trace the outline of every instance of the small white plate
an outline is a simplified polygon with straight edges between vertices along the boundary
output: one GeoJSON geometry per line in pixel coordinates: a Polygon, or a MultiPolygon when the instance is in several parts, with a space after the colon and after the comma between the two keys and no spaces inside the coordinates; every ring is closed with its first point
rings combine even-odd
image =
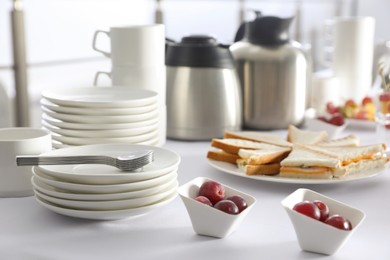
{"type": "Polygon", "coordinates": [[[136,89],[125,87],[82,87],[78,88],[71,88],[42,91],[42,97],[58,105],[74,107],[104,108],[129,108],[149,105],[158,102],[158,94],[153,91],[141,89],[136,89]]]}
{"type": "Polygon", "coordinates": [[[76,115],[59,113],[51,111],[49,109],[42,107],[42,111],[46,114],[53,118],[64,121],[74,123],[81,123],[86,124],[93,123],[91,124],[110,123],[127,123],[138,122],[151,119],[160,117],[158,110],[147,112],[142,114],[128,115],[118,115],[114,116],[106,115],[108,116],[85,115],[76,115]]]}
{"type": "Polygon", "coordinates": [[[77,164],[75,165],[47,165],[35,166],[32,168],[38,168],[41,172],[59,179],[77,183],[92,184],[113,184],[134,182],[154,178],[165,174],[178,167],[180,161],[180,157],[177,153],[164,148],[146,145],[116,144],[98,144],[96,145],[89,145],[66,148],[55,150],[42,154],[45,156],[58,156],[81,155],[104,155],[116,157],[131,152],[143,150],[152,150],[154,154],[154,161],[143,167],[142,171],[138,172],[125,172],[111,166],[94,164],[86,165],[77,164]]]}
{"type": "Polygon", "coordinates": [[[47,195],[39,191],[34,189],[35,195],[47,201],[62,207],[65,207],[70,209],[87,210],[102,210],[106,211],[111,210],[117,210],[133,208],[142,207],[153,204],[177,192],[178,182],[176,181],[175,183],[161,192],[153,195],[137,198],[115,200],[105,201],[87,201],[64,199],[58,198],[47,195]]]}
{"type": "Polygon", "coordinates": [[[123,137],[111,137],[113,138],[103,137],[99,138],[99,137],[90,138],[86,137],[75,137],[60,135],[52,132],[52,139],[60,142],[64,144],[75,145],[91,145],[96,144],[117,143],[121,143],[138,144],[142,142],[145,142],[149,140],[154,140],[159,134],[159,129],[155,129],[154,131],[143,134],[133,136],[123,137]]]}
{"type": "Polygon", "coordinates": [[[174,170],[164,175],[151,179],[137,182],[129,183],[106,185],[99,184],[95,185],[91,184],[83,184],[67,182],[42,173],[38,169],[33,167],[33,176],[40,181],[55,188],[65,190],[69,192],[91,194],[107,194],[128,192],[141,190],[150,188],[155,186],[177,178],[177,169],[174,170]]]}
{"type": "Polygon", "coordinates": [[[99,108],[77,107],[69,107],[55,104],[46,99],[42,98],[40,102],[42,106],[55,112],[67,114],[82,115],[93,115],[97,116],[97,115],[101,116],[106,115],[125,115],[140,114],[156,110],[158,109],[158,103],[154,103],[149,105],[137,107],[127,108],[99,108]]]}
{"type": "Polygon", "coordinates": [[[35,197],[39,204],[48,209],[59,214],[73,217],[85,219],[100,220],[113,220],[126,219],[138,217],[145,215],[158,208],[165,205],[173,200],[178,196],[176,192],[171,195],[172,196],[167,197],[160,201],[154,204],[148,206],[136,208],[108,211],[97,211],[81,210],[77,210],[60,207],[36,196],[35,197]]]}
{"type": "Polygon", "coordinates": [[[342,178],[326,179],[312,179],[294,178],[282,177],[278,175],[246,175],[244,171],[238,168],[236,165],[229,163],[207,159],[208,163],[214,168],[229,174],[242,177],[261,181],[265,181],[279,183],[304,184],[332,184],[348,182],[352,181],[361,180],[376,176],[380,174],[384,173],[388,165],[384,167],[366,171],[356,174],[352,174],[342,178]]]}
{"type": "Polygon", "coordinates": [[[77,130],[62,128],[52,125],[43,120],[42,121],[42,126],[50,131],[59,135],[71,137],[75,137],[98,138],[111,138],[124,137],[137,136],[151,132],[157,131],[160,125],[158,122],[152,125],[148,126],[139,127],[126,129],[117,129],[95,130],[85,130],[81,129],[77,130]]]}
{"type": "Polygon", "coordinates": [[[348,126],[346,127],[351,128],[360,129],[375,130],[376,125],[375,121],[364,120],[352,119],[347,119],[346,121],[348,126]]]}
{"type": "Polygon", "coordinates": [[[33,175],[31,181],[34,188],[39,191],[50,196],[58,198],[75,200],[98,201],[116,200],[125,199],[138,198],[155,194],[161,192],[171,186],[176,182],[177,182],[177,178],[168,179],[167,181],[152,187],[144,189],[126,192],[113,193],[103,194],[94,194],[80,193],[63,189],[56,188],[41,181],[33,175]]]}

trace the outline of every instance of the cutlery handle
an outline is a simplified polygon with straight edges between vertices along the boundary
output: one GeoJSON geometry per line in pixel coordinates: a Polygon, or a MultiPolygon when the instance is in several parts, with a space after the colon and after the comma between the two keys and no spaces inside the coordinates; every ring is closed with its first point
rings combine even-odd
{"type": "Polygon", "coordinates": [[[16,161],[18,166],[25,166],[44,165],[48,165],[69,164],[107,164],[111,157],[101,156],[17,156],[16,161]]]}

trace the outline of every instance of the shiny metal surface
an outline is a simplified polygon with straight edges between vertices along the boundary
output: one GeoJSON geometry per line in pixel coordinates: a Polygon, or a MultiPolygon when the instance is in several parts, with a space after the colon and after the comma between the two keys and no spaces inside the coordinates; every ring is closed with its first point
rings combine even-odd
{"type": "Polygon", "coordinates": [[[311,67],[309,64],[307,56],[298,43],[287,44],[276,47],[264,47],[241,41],[232,45],[230,49],[237,63],[237,69],[243,90],[243,124],[245,128],[265,130],[286,128],[290,124],[299,125],[303,120],[307,101],[309,78],[311,67]]]}
{"type": "Polygon", "coordinates": [[[240,85],[236,71],[232,69],[216,68],[173,67],[167,66],[167,136],[172,139],[193,140],[210,140],[211,138],[222,137],[224,130],[240,130],[242,121],[242,111],[241,92],[240,85]]]}

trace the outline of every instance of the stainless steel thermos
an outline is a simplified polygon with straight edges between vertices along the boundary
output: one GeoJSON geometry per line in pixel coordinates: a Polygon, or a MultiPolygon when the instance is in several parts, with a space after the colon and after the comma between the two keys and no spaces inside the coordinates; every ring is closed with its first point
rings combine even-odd
{"type": "Polygon", "coordinates": [[[231,45],[230,49],[237,64],[237,69],[243,90],[243,124],[244,128],[265,130],[286,128],[290,124],[298,125],[303,121],[306,105],[311,72],[311,68],[309,60],[305,52],[298,43],[289,39],[288,30],[293,18],[281,18],[270,16],[263,16],[257,12],[257,17],[252,21],[243,24],[237,33],[236,42],[231,45]]]}
{"type": "Polygon", "coordinates": [[[166,61],[167,73],[167,136],[172,139],[191,140],[209,140],[215,137],[221,137],[225,129],[233,131],[241,129],[242,119],[242,104],[241,89],[233,58],[228,47],[217,43],[216,39],[206,36],[194,36],[183,37],[180,43],[169,43],[167,46],[166,61]]]}

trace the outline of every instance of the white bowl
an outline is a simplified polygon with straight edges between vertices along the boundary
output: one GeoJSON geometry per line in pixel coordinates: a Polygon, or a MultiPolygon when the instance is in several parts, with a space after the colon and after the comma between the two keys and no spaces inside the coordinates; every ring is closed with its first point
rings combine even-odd
{"type": "Polygon", "coordinates": [[[364,212],[311,190],[301,188],[292,193],[281,202],[289,216],[296,232],[299,244],[302,250],[329,255],[336,253],[347,241],[360,225],[365,217],[364,212]],[[352,223],[352,230],[348,231],[339,229],[309,217],[293,210],[294,205],[305,200],[311,201],[315,200],[319,200],[325,203],[330,208],[330,215],[337,214],[344,216],[352,223]]]}
{"type": "Polygon", "coordinates": [[[306,117],[305,120],[305,125],[307,129],[307,130],[314,131],[326,131],[328,134],[328,138],[329,140],[333,139],[337,137],[344,131],[347,126],[347,123],[342,124],[344,125],[338,126],[334,125],[323,121],[316,118],[306,117]]]}
{"type": "Polygon", "coordinates": [[[239,195],[245,199],[248,205],[248,207],[240,213],[236,215],[229,214],[194,200],[197,195],[202,184],[207,181],[211,181],[212,180],[204,177],[198,177],[180,187],[178,191],[180,196],[186,207],[191,220],[194,231],[200,235],[210,236],[220,238],[224,238],[233,232],[241,223],[256,202],[255,198],[249,195],[222,184],[225,188],[226,196],[239,195]]]}

